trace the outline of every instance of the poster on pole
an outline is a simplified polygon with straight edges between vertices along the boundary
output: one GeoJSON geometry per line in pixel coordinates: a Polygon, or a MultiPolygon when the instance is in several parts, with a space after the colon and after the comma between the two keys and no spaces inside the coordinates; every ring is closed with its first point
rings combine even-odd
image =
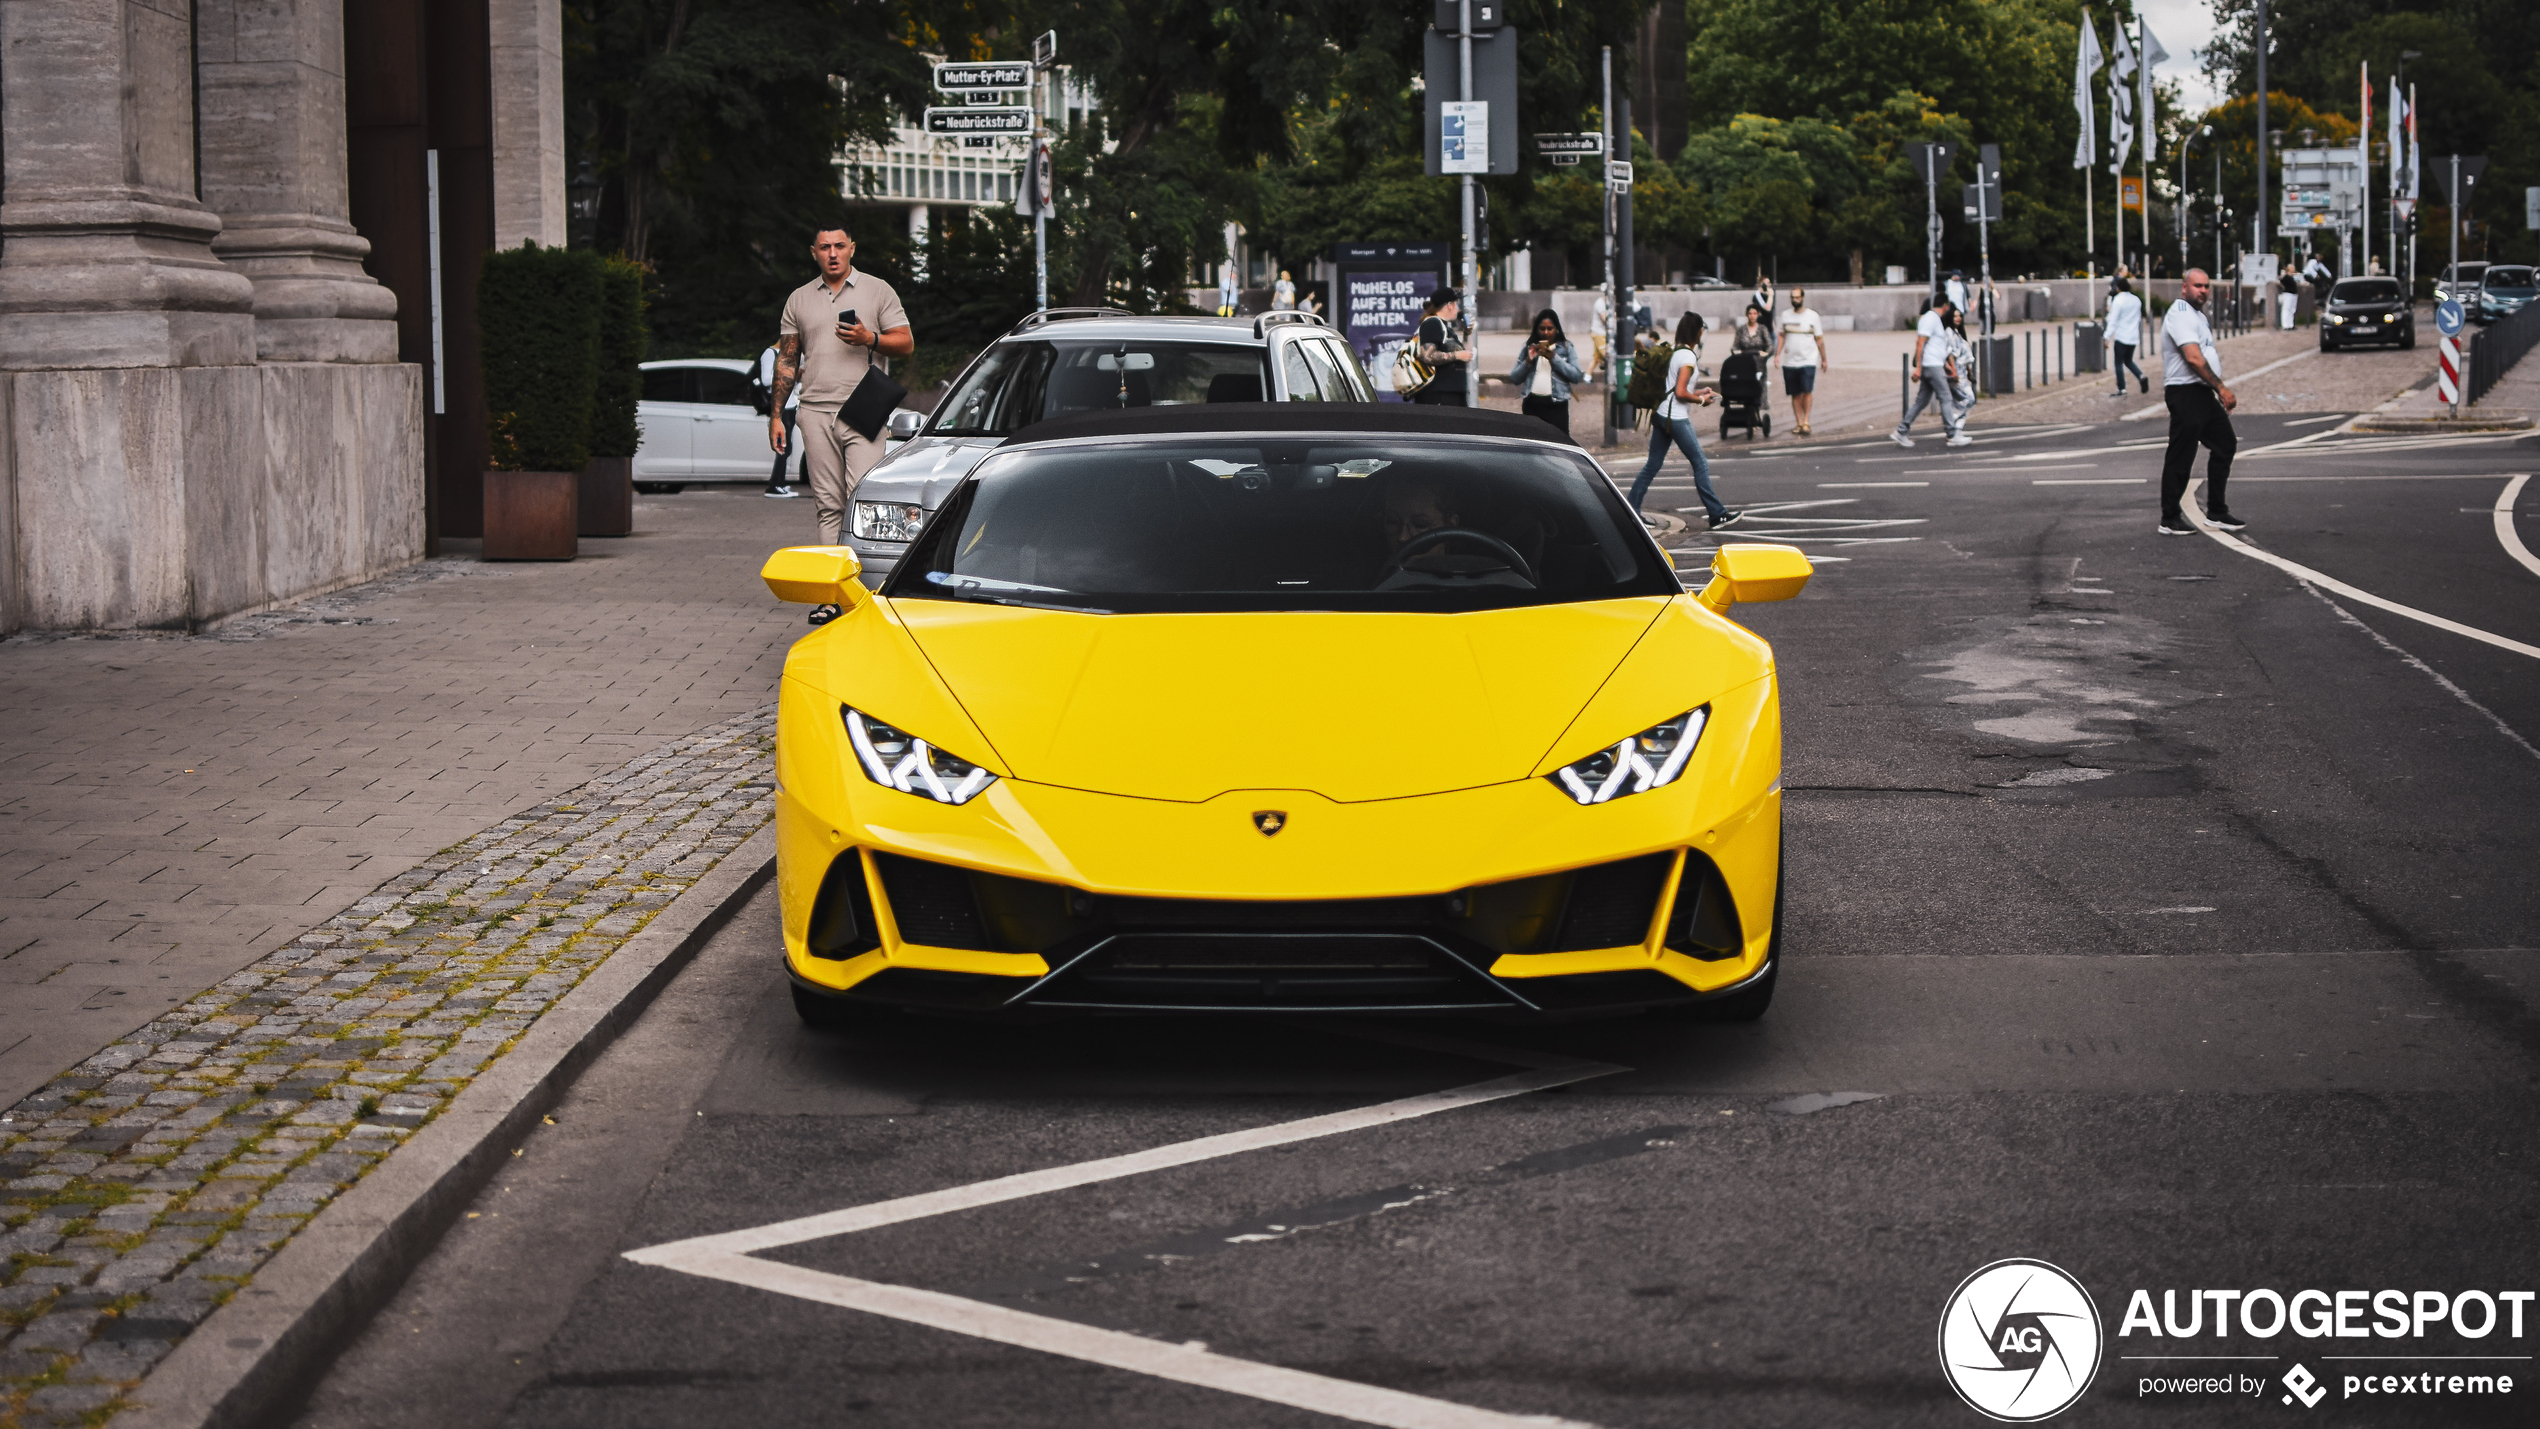
{"type": "Polygon", "coordinates": [[[1334,321],[1353,351],[1380,401],[1401,401],[1391,386],[1391,369],[1398,350],[1415,335],[1422,316],[1422,303],[1433,290],[1448,285],[1456,246],[1447,242],[1429,243],[1342,243],[1334,245],[1334,321]]]}

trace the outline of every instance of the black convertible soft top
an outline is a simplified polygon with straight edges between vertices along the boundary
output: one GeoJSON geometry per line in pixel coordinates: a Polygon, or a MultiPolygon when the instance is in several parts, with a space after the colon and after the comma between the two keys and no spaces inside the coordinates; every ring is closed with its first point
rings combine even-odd
{"type": "Polygon", "coordinates": [[[1030,424],[1007,437],[1001,446],[1095,437],[1220,433],[1362,433],[1476,436],[1576,444],[1575,440],[1538,418],[1494,410],[1395,403],[1210,403],[1136,407],[1073,414],[1030,424]]]}

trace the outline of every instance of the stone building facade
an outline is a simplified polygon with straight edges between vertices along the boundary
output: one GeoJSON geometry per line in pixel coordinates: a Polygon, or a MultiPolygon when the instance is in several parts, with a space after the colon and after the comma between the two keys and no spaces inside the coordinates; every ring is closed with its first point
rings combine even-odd
{"type": "Polygon", "coordinates": [[[0,629],[183,628],[385,572],[425,554],[441,534],[474,535],[485,444],[482,395],[475,388],[473,285],[479,260],[494,245],[565,241],[560,0],[0,0],[0,629]]]}

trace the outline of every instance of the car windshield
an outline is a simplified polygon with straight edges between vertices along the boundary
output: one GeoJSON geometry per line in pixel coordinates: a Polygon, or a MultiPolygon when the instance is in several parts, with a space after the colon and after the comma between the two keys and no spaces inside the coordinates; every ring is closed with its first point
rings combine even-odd
{"type": "Polygon", "coordinates": [[[994,455],[959,489],[885,587],[892,598],[963,600],[1110,613],[1319,610],[1462,611],[1678,593],[1683,587],[1604,473],[1581,453],[1549,446],[1402,437],[1330,437],[1143,440],[1007,450],[994,455]]]}
{"type": "Polygon", "coordinates": [[[1050,339],[996,343],[941,404],[928,432],[948,436],[1005,436],[1041,420],[1092,410],[1217,402],[1258,402],[1266,399],[1261,346],[1121,339],[1050,339]]]}
{"type": "Polygon", "coordinates": [[[2529,296],[2535,291],[2535,272],[2532,267],[2492,267],[2486,270],[2483,279],[2483,287],[2490,292],[2500,292],[2515,296],[2529,296]]]}
{"type": "Polygon", "coordinates": [[[2400,301],[2400,288],[2395,279],[2357,279],[2338,283],[2332,291],[2331,301],[2335,303],[2386,303],[2400,301]]]}

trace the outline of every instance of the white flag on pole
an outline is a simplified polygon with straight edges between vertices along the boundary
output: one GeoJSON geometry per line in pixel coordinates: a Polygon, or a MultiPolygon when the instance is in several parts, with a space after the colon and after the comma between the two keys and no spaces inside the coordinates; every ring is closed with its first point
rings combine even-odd
{"type": "Polygon", "coordinates": [[[2073,99],[2080,120],[2079,137],[2073,163],[2075,169],[2087,169],[2096,151],[2097,130],[2092,88],[2094,77],[2103,62],[2103,56],[2096,36],[2095,25],[2085,7],[2082,15],[2076,61],[2073,99]]]}
{"type": "Polygon", "coordinates": [[[2135,138],[2131,82],[2136,74],[2136,60],[2124,27],[2120,24],[2113,30],[2114,58],[2109,67],[2111,81],[2110,166],[2112,172],[2121,176],[2132,150],[2135,138]]]}
{"type": "Polygon", "coordinates": [[[2141,88],[2140,116],[2138,122],[2143,144],[2142,153],[2146,165],[2157,161],[2157,132],[2155,127],[2154,68],[2158,63],[2168,60],[2170,55],[2146,25],[2139,22],[2140,33],[2139,80],[2141,88]]]}

